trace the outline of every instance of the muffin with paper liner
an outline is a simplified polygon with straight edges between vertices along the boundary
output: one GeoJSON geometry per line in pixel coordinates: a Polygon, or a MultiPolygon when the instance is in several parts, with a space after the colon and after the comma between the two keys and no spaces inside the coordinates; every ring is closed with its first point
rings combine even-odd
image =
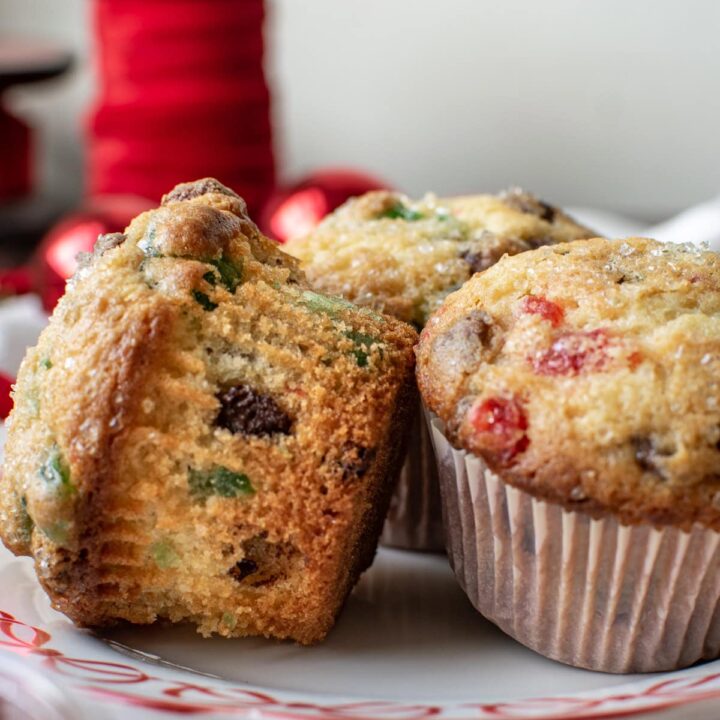
{"type": "Polygon", "coordinates": [[[448,534],[448,553],[457,577],[476,609],[514,638],[545,656],[576,666],[608,672],[666,671],[720,656],[720,256],[689,245],[664,245],[649,239],[606,240],[597,238],[542,248],[503,259],[453,293],[427,323],[417,349],[417,376],[435,446],[448,534]]]}
{"type": "MultiPolygon", "coordinates": [[[[439,307],[447,295],[457,289],[474,274],[489,267],[505,254],[514,255],[543,245],[590,237],[595,234],[555,207],[516,187],[497,195],[482,194],[440,199],[431,194],[415,201],[397,192],[375,191],[349,201],[325,218],[309,236],[290,242],[285,249],[299,258],[311,284],[317,289],[342,296],[359,305],[386,312],[421,329],[432,312],[439,307]]],[[[384,544],[407,549],[431,551],[445,547],[435,461],[431,443],[419,406],[412,422],[409,447],[381,540],[384,544]]]]}

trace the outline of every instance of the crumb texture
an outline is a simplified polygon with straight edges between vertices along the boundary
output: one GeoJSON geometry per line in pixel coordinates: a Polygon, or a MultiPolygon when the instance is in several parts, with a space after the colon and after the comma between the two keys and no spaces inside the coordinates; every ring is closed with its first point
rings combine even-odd
{"type": "Polygon", "coordinates": [[[547,247],[504,259],[451,295],[425,326],[417,351],[417,379],[424,402],[444,421],[450,442],[482,457],[505,480],[540,497],[598,515],[611,512],[627,523],[645,522],[689,528],[695,522],[720,530],[720,257],[692,246],[665,245],[649,239],[605,240],[600,238],[547,247]]]}
{"type": "Polygon", "coordinates": [[[19,373],[0,490],[0,534],[14,553],[33,555],[38,575],[57,608],[82,625],[106,625],[122,619],[143,624],[159,618],[194,621],[202,634],[263,635],[312,643],[324,638],[360,572],[370,563],[402,454],[407,413],[414,403],[413,362],[414,330],[397,320],[311,290],[296,261],[263,236],[248,217],[242,199],[213,179],[180,185],[164,197],[162,206],[137,217],[123,234],[102,239],[82,264],[36,347],[29,351],[19,373]]]}

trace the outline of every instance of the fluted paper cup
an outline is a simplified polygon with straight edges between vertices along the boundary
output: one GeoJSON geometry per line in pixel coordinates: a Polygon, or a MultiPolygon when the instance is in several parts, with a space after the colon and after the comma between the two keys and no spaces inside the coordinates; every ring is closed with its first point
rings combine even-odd
{"type": "Polygon", "coordinates": [[[380,540],[383,545],[412,550],[442,552],[445,548],[441,504],[436,461],[429,432],[423,417],[422,405],[420,403],[414,415],[406,458],[400,474],[380,540]]]}
{"type": "Polygon", "coordinates": [[[476,456],[454,448],[445,437],[441,420],[429,413],[428,420],[439,465],[440,487],[446,520],[448,555],[456,577],[477,610],[515,639],[543,655],[574,666],[615,673],[667,671],[720,655],[720,533],[695,525],[689,533],[672,527],[657,529],[650,525],[622,525],[611,515],[599,519],[540,500],[503,482],[476,456]]]}

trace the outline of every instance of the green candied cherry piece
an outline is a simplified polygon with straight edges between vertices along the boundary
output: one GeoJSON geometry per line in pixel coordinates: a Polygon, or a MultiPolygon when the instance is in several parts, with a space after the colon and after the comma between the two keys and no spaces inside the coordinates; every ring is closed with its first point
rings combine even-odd
{"type": "Polygon", "coordinates": [[[215,272],[220,276],[220,282],[233,294],[242,280],[242,264],[237,265],[224,257],[216,258],[197,258],[190,255],[164,255],[154,245],[156,233],[155,226],[151,223],[148,227],[144,238],[137,244],[147,258],[175,257],[180,259],[199,260],[212,266],[216,270],[207,272],[203,277],[210,285],[215,286],[217,282],[215,272]]]}
{"type": "Polygon", "coordinates": [[[218,259],[206,261],[211,265],[215,267],[220,276],[221,282],[232,295],[235,291],[242,280],[242,267],[239,267],[222,257],[218,259]]]}
{"type": "Polygon", "coordinates": [[[338,312],[342,310],[357,310],[356,306],[342,298],[327,296],[305,289],[302,293],[302,298],[301,303],[313,312],[318,313],[325,314],[333,318],[336,317],[338,312]]]}
{"type": "Polygon", "coordinates": [[[156,565],[161,569],[166,569],[177,566],[181,560],[179,555],[169,540],[164,539],[153,543],[150,547],[150,554],[156,565]]]}
{"type": "Polygon", "coordinates": [[[190,469],[188,478],[191,494],[198,497],[203,498],[213,495],[228,498],[254,495],[255,491],[250,480],[247,475],[232,471],[223,466],[215,466],[209,470],[190,469]]]}
{"type": "Polygon", "coordinates": [[[202,306],[204,310],[209,312],[215,310],[218,306],[218,304],[213,302],[206,293],[198,290],[193,290],[192,294],[195,300],[202,306]]]}
{"type": "Polygon", "coordinates": [[[382,316],[370,308],[358,306],[340,297],[323,295],[310,290],[304,290],[301,294],[301,298],[300,303],[312,312],[320,314],[324,314],[333,319],[337,318],[339,313],[344,310],[351,310],[362,314],[372,318],[379,322],[384,323],[387,321],[382,316]]]}
{"type": "Polygon", "coordinates": [[[381,344],[377,337],[357,331],[353,330],[343,333],[345,337],[351,340],[355,346],[351,351],[354,356],[359,367],[366,367],[368,364],[368,360],[370,353],[370,349],[373,344],[381,344]]]}
{"type": "Polygon", "coordinates": [[[418,221],[426,217],[420,212],[408,207],[400,202],[398,202],[380,214],[377,218],[384,219],[401,219],[410,222],[418,221]]]}
{"type": "Polygon", "coordinates": [[[41,466],[38,473],[48,486],[62,495],[67,496],[74,494],[77,490],[71,482],[70,470],[64,459],[58,446],[53,444],[46,459],[41,466]]]}
{"type": "MultiPolygon", "coordinates": [[[[215,287],[218,281],[218,275],[222,285],[231,293],[233,294],[242,280],[242,273],[241,268],[221,257],[217,259],[206,260],[207,264],[212,265],[214,269],[205,273],[202,277],[210,286],[215,287]]],[[[213,302],[207,294],[199,290],[193,290],[192,294],[195,300],[207,311],[212,311],[218,307],[217,303],[213,302]]]]}
{"type": "Polygon", "coordinates": [[[47,370],[51,369],[53,365],[52,361],[47,357],[45,357],[41,359],[39,364],[43,368],[47,370]]]}

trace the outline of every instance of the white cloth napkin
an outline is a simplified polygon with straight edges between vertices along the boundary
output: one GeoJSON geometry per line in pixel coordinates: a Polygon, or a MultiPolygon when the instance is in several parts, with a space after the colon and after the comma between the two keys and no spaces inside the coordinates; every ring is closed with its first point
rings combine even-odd
{"type": "Polygon", "coordinates": [[[39,296],[33,295],[24,295],[16,297],[11,297],[0,302],[0,371],[14,377],[27,348],[35,344],[38,336],[47,323],[47,317],[42,307],[39,296]]]}
{"type": "MultiPolygon", "coordinates": [[[[35,344],[40,333],[47,323],[47,316],[43,308],[39,297],[35,295],[24,295],[16,297],[11,297],[0,302],[0,372],[15,377],[27,349],[35,344]]],[[[0,421],[0,457],[5,443],[6,431],[4,423],[0,421]]]]}
{"type": "Polygon", "coordinates": [[[646,229],[645,233],[649,236],[665,242],[683,243],[688,242],[701,245],[707,243],[708,248],[716,252],[720,252],[720,196],[693,207],[662,223],[646,229]]]}
{"type": "Polygon", "coordinates": [[[692,207],[661,223],[649,226],[630,218],[589,208],[576,208],[569,213],[590,227],[609,237],[620,237],[633,235],[653,238],[663,242],[692,243],[701,246],[707,245],[708,249],[720,253],[720,196],[692,207]]]}

